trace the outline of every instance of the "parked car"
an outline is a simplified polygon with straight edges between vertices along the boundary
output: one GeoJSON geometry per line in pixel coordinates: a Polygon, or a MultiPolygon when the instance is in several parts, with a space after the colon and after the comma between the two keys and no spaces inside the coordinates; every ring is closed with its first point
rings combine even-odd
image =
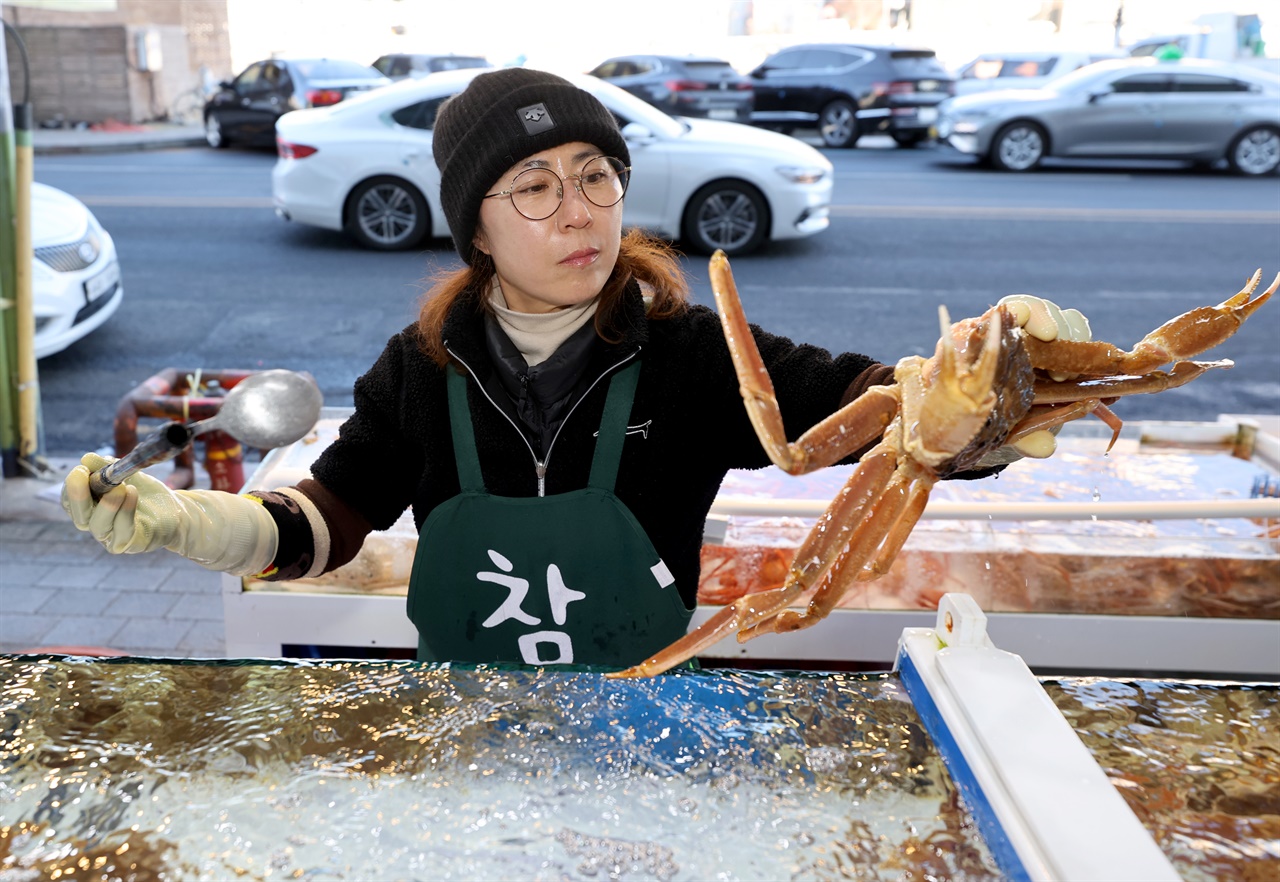
{"type": "Polygon", "coordinates": [[[394,53],[381,56],[371,66],[391,80],[396,81],[411,77],[418,78],[431,73],[449,70],[477,68],[493,68],[492,64],[485,58],[478,56],[443,54],[394,53]]]}
{"type": "Polygon", "coordinates": [[[1009,172],[1033,170],[1045,157],[1174,159],[1207,164],[1225,158],[1232,169],[1243,175],[1271,175],[1280,165],[1280,79],[1244,66],[1199,60],[1163,61],[1152,58],[1130,58],[1089,65],[1052,82],[1040,90],[1009,90],[955,97],[943,106],[937,136],[956,149],[1009,172]]]}
{"type": "Polygon", "coordinates": [[[788,133],[796,128],[817,126],[826,147],[852,147],[863,134],[888,133],[901,147],[911,147],[927,139],[937,116],[937,105],[953,93],[954,81],[931,49],[830,43],[796,45],[771,55],[749,74],[755,81],[753,123],[788,133]]]}
{"type": "Polygon", "coordinates": [[[121,305],[123,290],[116,250],[112,239],[85,205],[70,194],[40,183],[32,183],[32,239],[34,250],[32,282],[35,323],[35,356],[41,358],[62,351],[103,324],[121,305]]]}
{"type": "Polygon", "coordinates": [[[959,69],[956,75],[955,94],[962,95],[1008,88],[1040,88],[1052,80],[1092,63],[1122,56],[1116,52],[1050,51],[1046,52],[994,52],[982,54],[959,69]]]}
{"type": "MultiPolygon", "coordinates": [[[[733,255],[752,251],[768,240],[809,236],[828,227],[833,165],[814,148],[776,133],[724,121],[672,117],[632,95],[594,77],[580,75],[570,79],[599,98],[617,116],[631,153],[632,184],[625,198],[623,222],[671,239],[683,239],[687,246],[705,253],[720,248],[733,255]]],[[[368,247],[387,250],[413,248],[426,237],[449,235],[439,199],[440,176],[432,157],[432,129],[438,107],[482,71],[459,70],[408,80],[334,107],[292,112],[279,120],[278,160],[273,171],[273,195],[278,215],[286,219],[347,232],[368,247]]]]}
{"type": "Polygon", "coordinates": [[[631,55],[608,59],[588,73],[593,76],[603,79],[672,115],[726,120],[749,124],[754,103],[752,80],[740,74],[725,60],[711,57],[644,55],[631,55]]]}
{"type": "Polygon", "coordinates": [[[348,60],[322,58],[282,59],[263,60],[251,64],[232,81],[223,81],[205,105],[203,115],[207,142],[211,147],[226,148],[234,141],[269,146],[274,143],[276,122],[282,114],[298,109],[333,105],[350,96],[389,84],[390,80],[372,67],[348,60]]]}

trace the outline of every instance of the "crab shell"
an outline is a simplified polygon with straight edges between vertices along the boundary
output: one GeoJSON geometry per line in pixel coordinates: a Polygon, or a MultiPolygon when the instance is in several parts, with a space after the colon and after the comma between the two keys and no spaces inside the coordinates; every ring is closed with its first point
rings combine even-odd
{"type": "MultiPolygon", "coordinates": [[[[1018,326],[1012,312],[1001,306],[995,306],[980,317],[962,320],[951,327],[951,337],[956,347],[958,360],[966,365],[975,362],[987,337],[989,321],[1000,321],[1000,351],[991,391],[996,398],[989,417],[963,449],[936,469],[938,477],[944,478],[957,473],[974,469],[985,456],[1003,446],[1005,439],[1030,410],[1035,396],[1035,372],[1023,341],[1025,332],[1018,326]]],[[[941,361],[942,344],[940,341],[933,360],[935,365],[941,361]]]]}

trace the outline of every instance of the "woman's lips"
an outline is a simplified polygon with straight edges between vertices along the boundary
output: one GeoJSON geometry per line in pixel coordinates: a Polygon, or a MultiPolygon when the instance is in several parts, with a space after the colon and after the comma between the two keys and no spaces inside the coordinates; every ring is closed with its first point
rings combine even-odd
{"type": "Polygon", "coordinates": [[[578,250],[572,253],[559,262],[563,265],[572,266],[584,266],[594,262],[599,253],[598,249],[590,248],[578,250]]]}

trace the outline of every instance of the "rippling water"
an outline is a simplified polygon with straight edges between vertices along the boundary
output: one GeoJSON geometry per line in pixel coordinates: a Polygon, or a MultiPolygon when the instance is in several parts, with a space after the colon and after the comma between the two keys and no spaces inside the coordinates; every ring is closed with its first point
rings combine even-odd
{"type": "Polygon", "coordinates": [[[1280,685],[1127,680],[1083,678],[1045,682],[1046,690],[1186,882],[1214,880],[1273,882],[1280,878],[1280,685]]]}
{"type": "Polygon", "coordinates": [[[91,878],[188,879],[749,879],[984,880],[1000,876],[896,676],[703,673],[614,682],[593,673],[543,673],[372,662],[269,664],[62,660],[0,657],[0,880],[91,878]]]}

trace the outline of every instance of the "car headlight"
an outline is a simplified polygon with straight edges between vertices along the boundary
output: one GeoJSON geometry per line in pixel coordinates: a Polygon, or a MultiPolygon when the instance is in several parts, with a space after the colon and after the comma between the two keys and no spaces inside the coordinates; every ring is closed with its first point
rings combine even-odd
{"type": "Polygon", "coordinates": [[[821,167],[807,166],[779,166],[775,170],[790,182],[801,184],[812,184],[820,181],[827,175],[827,170],[821,167]]]}

